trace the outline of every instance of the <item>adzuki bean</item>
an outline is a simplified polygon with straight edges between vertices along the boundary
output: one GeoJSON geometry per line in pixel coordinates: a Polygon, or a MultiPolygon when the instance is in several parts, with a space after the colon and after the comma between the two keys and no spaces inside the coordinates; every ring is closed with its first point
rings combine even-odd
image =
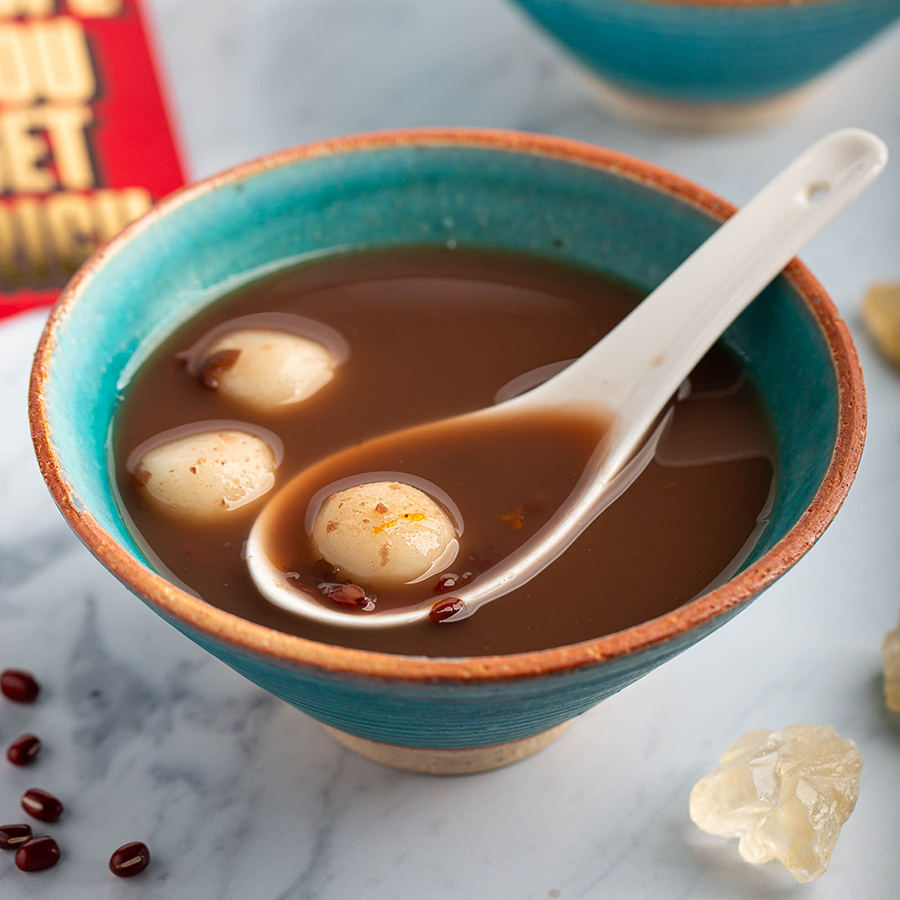
{"type": "Polygon", "coordinates": [[[9,747],[7,751],[7,759],[16,766],[25,766],[31,764],[39,753],[42,745],[40,739],[36,736],[32,734],[24,734],[15,740],[9,747]]]}
{"type": "Polygon", "coordinates": [[[47,792],[40,789],[30,789],[21,797],[21,806],[28,814],[41,821],[48,822],[55,822],[60,816],[64,810],[63,804],[55,797],[47,792]]]}
{"type": "Polygon", "coordinates": [[[143,842],[130,842],[117,849],[112,855],[109,862],[109,867],[113,874],[124,878],[136,876],[145,870],[150,862],[150,855],[149,850],[143,842]]]}
{"type": "Polygon", "coordinates": [[[9,850],[15,849],[32,838],[32,828],[27,824],[12,824],[8,825],[0,826],[0,849],[9,850]]]}
{"type": "Polygon", "coordinates": [[[51,867],[59,861],[60,853],[58,845],[53,838],[46,836],[41,836],[28,841],[19,847],[16,853],[15,860],[16,865],[20,870],[28,872],[40,871],[51,867]]]}
{"type": "Polygon", "coordinates": [[[466,609],[463,599],[452,597],[445,600],[434,603],[429,612],[429,617],[432,622],[439,623],[447,620],[466,609]]]}
{"type": "Polygon", "coordinates": [[[460,580],[460,577],[454,573],[444,573],[438,580],[433,589],[437,593],[445,593],[455,588],[460,580]]]}
{"type": "Polygon", "coordinates": [[[10,700],[22,703],[33,703],[40,692],[40,686],[31,674],[23,670],[8,669],[0,673],[0,690],[10,700]]]}

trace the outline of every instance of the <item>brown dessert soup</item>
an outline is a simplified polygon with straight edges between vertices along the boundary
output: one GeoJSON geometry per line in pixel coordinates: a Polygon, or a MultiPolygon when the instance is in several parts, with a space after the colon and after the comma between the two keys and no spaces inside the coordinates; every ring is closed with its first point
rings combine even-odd
{"type": "MultiPolygon", "coordinates": [[[[524,586],[462,621],[368,630],[316,625],[268,602],[254,588],[241,553],[255,517],[275,492],[219,522],[203,524],[183,522],[146,505],[124,463],[135,447],[166,430],[206,420],[239,420],[276,433],[285,446],[275,489],[323,458],[380,435],[489,406],[508,383],[538,368],[575,359],[591,347],[641,299],[637,292],[590,271],[539,258],[496,252],[413,248],[328,256],[255,281],[223,297],[179,328],[152,353],[126,388],[115,421],[113,465],[124,511],[156,566],[213,605],[261,625],[326,643],[412,655],[459,656],[511,653],[561,646],[615,632],[666,613],[729,576],[748,555],[765,517],[775,475],[773,434],[760,398],[739,357],[719,343],[692,373],[690,395],[675,404],[673,420],[654,459],[621,498],[615,501],[559,559],[524,586]],[[186,369],[178,355],[229,319],[259,313],[294,314],[319,322],[344,336],[350,353],[328,385],[294,408],[253,412],[237,408],[186,369]]],[[[388,470],[409,474],[440,486],[459,505],[466,523],[460,555],[450,568],[457,577],[496,561],[540,527],[577,480],[601,433],[596,422],[562,417],[554,422],[524,420],[498,437],[463,435],[439,456],[425,446],[391,458],[360,460],[360,471],[388,470]]],[[[273,558],[312,583],[320,576],[302,550],[309,542],[301,526],[307,511],[300,501],[275,539],[273,558]]],[[[379,594],[377,610],[411,602],[402,592],[379,594]]]]}

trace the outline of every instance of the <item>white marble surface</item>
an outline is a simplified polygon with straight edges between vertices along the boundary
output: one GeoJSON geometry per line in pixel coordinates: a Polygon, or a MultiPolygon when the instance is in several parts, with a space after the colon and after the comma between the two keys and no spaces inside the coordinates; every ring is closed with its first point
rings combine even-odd
{"type": "MultiPolygon", "coordinates": [[[[5,900],[114,900],[268,900],[574,898],[816,898],[895,898],[900,880],[897,827],[900,805],[900,722],[881,709],[879,644],[900,608],[900,378],[876,357],[857,324],[856,311],[863,288],[874,279],[900,279],[900,167],[894,162],[875,189],[811,246],[804,256],[832,293],[858,336],[870,394],[871,432],[859,479],[835,524],[808,557],[731,625],[582,718],[550,750],[507,770],[463,779],[432,779],[383,770],[336,747],[303,715],[268,696],[198,649],[133,599],[71,536],[47,495],[31,456],[24,412],[27,367],[41,317],[21,317],[0,330],[0,665],[32,668],[46,688],[33,709],[2,705],[0,744],[29,728],[44,737],[47,749],[33,770],[5,768],[0,779],[0,821],[20,821],[16,799],[27,786],[44,786],[66,800],[67,816],[53,828],[66,857],[56,869],[32,877],[16,872],[10,854],[0,854],[0,896],[5,900]],[[699,834],[686,817],[688,789],[733,738],[748,729],[800,722],[831,723],[859,743],[864,760],[861,795],[824,878],[800,887],[775,863],[756,869],[741,862],[734,843],[699,834]],[[147,840],[156,860],[140,879],[121,883],[105,870],[109,852],[131,838],[147,840]]],[[[807,108],[791,122],[758,134],[699,139],[636,131],[597,112],[563,57],[499,0],[152,0],[153,12],[192,175],[199,176],[270,149],[342,132],[405,125],[494,125],[564,134],[603,143],[677,169],[739,202],[805,143],[833,127],[856,123],[879,131],[900,153],[900,32],[896,30],[844,67],[807,108]]]]}

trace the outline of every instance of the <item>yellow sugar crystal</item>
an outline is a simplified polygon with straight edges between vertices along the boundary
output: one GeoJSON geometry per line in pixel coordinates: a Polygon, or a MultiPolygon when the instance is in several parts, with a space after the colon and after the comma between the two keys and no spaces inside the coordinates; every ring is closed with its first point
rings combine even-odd
{"type": "Polygon", "coordinates": [[[900,283],[877,283],[872,285],[864,297],[862,305],[862,318],[880,351],[894,363],[900,365],[900,283]]]}
{"type": "Polygon", "coordinates": [[[882,647],[882,653],[884,664],[884,687],[885,701],[888,709],[900,713],[900,625],[898,628],[888,633],[885,638],[882,647]]]}
{"type": "Polygon", "coordinates": [[[834,728],[798,724],[778,731],[756,730],[741,737],[722,754],[719,765],[695,784],[690,796],[690,818],[704,831],[724,837],[739,837],[739,854],[750,863],[763,863],[777,858],[800,883],[814,880],[825,872],[842,826],[856,805],[862,760],[854,741],[839,737],[834,728]]]}

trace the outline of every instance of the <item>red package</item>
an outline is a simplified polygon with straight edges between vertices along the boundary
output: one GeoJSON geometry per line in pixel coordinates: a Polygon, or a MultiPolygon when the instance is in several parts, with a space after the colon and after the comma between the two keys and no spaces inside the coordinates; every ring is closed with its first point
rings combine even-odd
{"type": "Polygon", "coordinates": [[[0,287],[0,317],[54,301],[67,280],[91,252],[148,209],[153,202],[185,183],[149,45],[138,0],[0,0],[0,287]]]}

